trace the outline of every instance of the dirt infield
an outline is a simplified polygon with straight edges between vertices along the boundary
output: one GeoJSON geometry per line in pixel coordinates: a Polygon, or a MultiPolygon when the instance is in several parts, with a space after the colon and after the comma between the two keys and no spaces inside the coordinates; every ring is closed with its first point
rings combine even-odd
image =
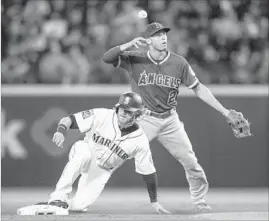
{"type": "Polygon", "coordinates": [[[167,209],[171,211],[173,215],[155,215],[148,201],[147,191],[144,189],[106,189],[94,205],[90,208],[88,212],[83,214],[71,214],[68,216],[20,216],[16,215],[16,210],[21,207],[42,201],[46,201],[51,190],[47,188],[34,188],[28,189],[2,188],[1,207],[2,214],[1,220],[14,220],[18,221],[25,220],[58,220],[69,221],[73,220],[80,221],[84,220],[91,221],[128,221],[133,220],[150,221],[159,220],[157,221],[184,220],[268,220],[268,189],[211,189],[208,195],[208,201],[213,208],[213,213],[209,214],[193,214],[191,210],[191,203],[187,189],[159,189],[159,200],[163,205],[167,209]]]}

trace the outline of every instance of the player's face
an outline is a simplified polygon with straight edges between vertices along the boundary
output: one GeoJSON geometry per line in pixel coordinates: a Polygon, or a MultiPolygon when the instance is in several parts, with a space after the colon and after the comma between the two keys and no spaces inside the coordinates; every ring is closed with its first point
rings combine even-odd
{"type": "Polygon", "coordinates": [[[118,121],[121,127],[122,126],[126,126],[128,124],[132,124],[134,120],[134,112],[126,110],[122,109],[124,108],[119,108],[118,111],[118,121]]]}
{"type": "Polygon", "coordinates": [[[156,33],[150,37],[151,43],[151,44],[155,49],[159,51],[163,51],[167,50],[167,33],[164,31],[160,31],[156,33]]]}

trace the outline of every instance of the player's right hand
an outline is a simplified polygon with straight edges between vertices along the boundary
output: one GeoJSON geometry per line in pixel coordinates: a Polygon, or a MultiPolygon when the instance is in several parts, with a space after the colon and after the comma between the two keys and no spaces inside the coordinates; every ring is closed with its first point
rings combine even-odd
{"type": "Polygon", "coordinates": [[[56,144],[58,147],[63,148],[63,143],[65,139],[64,135],[63,134],[59,132],[55,132],[52,139],[52,142],[56,144]]]}
{"type": "Polygon", "coordinates": [[[142,37],[138,37],[134,39],[128,43],[128,45],[129,47],[127,48],[134,46],[137,48],[140,46],[144,47],[147,46],[148,43],[149,45],[150,41],[149,39],[146,39],[142,37]]]}
{"type": "Polygon", "coordinates": [[[171,212],[165,209],[161,206],[162,205],[157,202],[153,202],[155,203],[151,203],[152,206],[156,213],[161,214],[171,214],[171,212]]]}

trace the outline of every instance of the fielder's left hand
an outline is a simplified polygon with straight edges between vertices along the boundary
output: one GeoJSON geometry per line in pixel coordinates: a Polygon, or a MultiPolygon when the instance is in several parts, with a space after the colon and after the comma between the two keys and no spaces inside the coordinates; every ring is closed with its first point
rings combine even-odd
{"type": "Polygon", "coordinates": [[[52,139],[52,142],[56,144],[58,147],[63,148],[63,143],[65,139],[64,135],[63,134],[59,132],[55,132],[52,139]]]}
{"type": "Polygon", "coordinates": [[[151,203],[152,206],[156,213],[161,214],[171,214],[171,212],[163,208],[158,202],[153,202],[155,203],[151,203]]]}

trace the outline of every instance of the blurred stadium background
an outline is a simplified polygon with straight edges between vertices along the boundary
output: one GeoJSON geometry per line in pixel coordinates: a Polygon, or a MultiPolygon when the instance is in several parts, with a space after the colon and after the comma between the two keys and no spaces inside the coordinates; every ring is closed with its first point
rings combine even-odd
{"type": "Polygon", "coordinates": [[[170,47],[173,51],[187,58],[204,83],[224,84],[228,83],[245,84],[264,84],[268,82],[268,1],[264,0],[190,0],[186,1],[170,0],[137,0],[133,1],[107,0],[40,0],[36,1],[28,0],[2,0],[1,12],[2,16],[2,84],[35,83],[89,84],[100,83],[127,83],[128,79],[122,70],[116,70],[110,66],[103,63],[100,58],[107,49],[113,46],[124,43],[138,36],[148,22],[157,21],[164,23],[172,28],[172,32],[169,33],[170,47]],[[147,19],[139,19],[137,12],[142,9],[148,12],[147,19]],[[121,72],[114,76],[115,72],[121,72]]]}
{"type": "MultiPolygon", "coordinates": [[[[171,50],[187,58],[201,81],[209,86],[217,97],[226,107],[241,111],[250,120],[254,137],[239,140],[234,138],[223,117],[182,88],[178,112],[184,123],[199,161],[206,171],[211,188],[215,188],[268,188],[268,143],[268,62],[269,58],[268,35],[268,0],[262,0],[140,0],[132,1],[106,0],[1,0],[1,7],[1,88],[1,164],[2,206],[9,207],[10,196],[16,197],[12,200],[17,202],[15,188],[50,188],[49,192],[54,186],[67,160],[68,151],[74,141],[82,137],[76,132],[70,132],[65,149],[58,149],[50,142],[59,119],[69,113],[96,107],[112,107],[116,102],[120,93],[128,89],[129,78],[124,70],[114,68],[101,61],[101,56],[110,47],[124,43],[138,36],[147,24],[156,20],[173,28],[168,35],[171,50]],[[138,12],[141,8],[148,12],[148,17],[144,19],[138,18],[138,12]]],[[[159,186],[167,188],[180,187],[187,193],[187,184],[182,167],[154,140],[151,145],[159,178],[159,186]]],[[[135,174],[133,162],[129,162],[116,172],[108,184],[109,187],[142,187],[144,182],[135,174]]],[[[257,194],[257,205],[262,194],[257,194]]]]}

